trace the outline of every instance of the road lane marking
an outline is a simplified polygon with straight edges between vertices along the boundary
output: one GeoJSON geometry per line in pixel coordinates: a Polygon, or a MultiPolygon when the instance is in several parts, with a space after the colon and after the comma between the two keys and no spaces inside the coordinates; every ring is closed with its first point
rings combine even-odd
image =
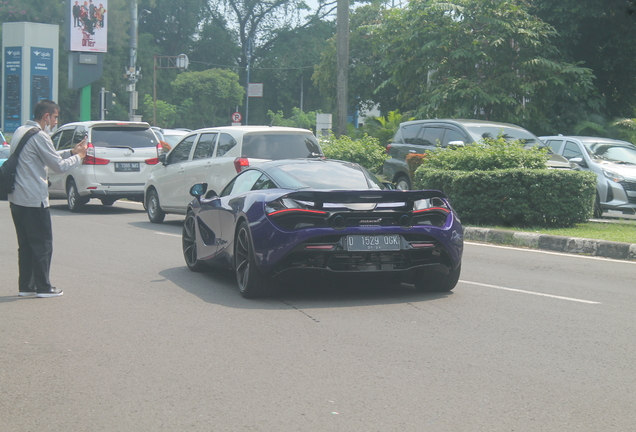
{"type": "Polygon", "coordinates": [[[636,261],[624,260],[620,260],[602,257],[591,256],[575,254],[576,253],[566,253],[550,251],[521,247],[507,246],[497,245],[475,242],[469,242],[465,241],[464,244],[496,248],[509,249],[520,251],[530,252],[561,256],[587,259],[607,261],[636,265],[636,261]]]}
{"type": "Polygon", "coordinates": [[[567,297],[553,295],[523,290],[505,287],[487,284],[475,282],[460,280],[459,282],[467,284],[509,291],[516,292],[533,295],[546,297],[564,300],[583,303],[590,304],[602,304],[598,302],[586,300],[567,297]]]}
{"type": "Polygon", "coordinates": [[[179,237],[180,238],[183,236],[181,235],[168,233],[160,232],[156,232],[155,230],[155,234],[167,236],[179,237]]]}

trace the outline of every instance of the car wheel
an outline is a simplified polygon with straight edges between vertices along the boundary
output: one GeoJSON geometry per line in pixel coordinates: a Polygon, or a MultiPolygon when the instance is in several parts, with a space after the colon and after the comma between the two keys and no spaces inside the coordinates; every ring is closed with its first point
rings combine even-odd
{"type": "Polygon", "coordinates": [[[418,291],[433,292],[447,292],[452,290],[458,282],[461,271],[461,265],[456,269],[450,269],[447,275],[441,272],[436,272],[424,273],[418,276],[418,278],[415,282],[415,287],[418,291]]]}
{"type": "Polygon", "coordinates": [[[67,185],[67,203],[68,209],[72,212],[79,212],[89,200],[80,196],[75,183],[74,180],[70,180],[67,185]]]}
{"type": "Polygon", "coordinates": [[[100,200],[103,206],[112,206],[117,199],[109,198],[101,198],[100,200]]]}
{"type": "Polygon", "coordinates": [[[182,244],[184,259],[189,269],[196,272],[200,272],[206,269],[206,264],[197,259],[196,234],[196,224],[194,212],[188,212],[188,213],[184,222],[182,232],[182,244]]]}
{"type": "Polygon", "coordinates": [[[603,214],[604,210],[601,206],[600,201],[598,194],[597,194],[595,199],[593,215],[594,218],[601,218],[603,214]]]}
{"type": "Polygon", "coordinates": [[[395,183],[396,185],[396,189],[401,190],[410,190],[411,186],[410,182],[408,178],[404,176],[400,176],[396,179],[395,183]]]}
{"type": "Polygon", "coordinates": [[[166,213],[161,210],[159,199],[156,190],[153,189],[148,192],[148,195],[146,205],[148,217],[151,223],[161,223],[164,221],[166,213]]]}
{"type": "Polygon", "coordinates": [[[236,234],[235,241],[234,259],[236,276],[239,289],[242,296],[246,298],[251,298],[260,297],[272,293],[270,284],[268,278],[261,274],[256,267],[251,239],[251,235],[247,222],[242,222],[236,234]]]}

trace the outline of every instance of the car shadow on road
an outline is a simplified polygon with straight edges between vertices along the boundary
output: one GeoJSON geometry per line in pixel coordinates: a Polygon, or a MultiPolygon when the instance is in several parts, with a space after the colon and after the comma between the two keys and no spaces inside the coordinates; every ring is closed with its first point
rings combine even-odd
{"type": "Polygon", "coordinates": [[[304,308],[327,308],[378,305],[387,304],[403,304],[440,299],[452,296],[453,292],[419,292],[412,285],[404,283],[392,283],[383,278],[369,276],[353,278],[305,277],[285,281],[279,293],[271,297],[255,299],[245,299],[239,293],[234,273],[228,270],[216,269],[201,273],[193,273],[185,266],[162,270],[160,275],[186,291],[195,295],[206,302],[234,308],[249,309],[280,309],[283,303],[284,307],[297,308],[299,304],[304,308]]]}
{"type": "Polygon", "coordinates": [[[138,208],[132,207],[127,207],[114,205],[110,206],[105,206],[96,201],[94,205],[90,203],[85,205],[77,212],[70,212],[66,204],[50,204],[50,210],[55,211],[55,215],[64,214],[71,216],[80,216],[89,214],[106,215],[128,214],[144,212],[143,207],[138,208]]]}

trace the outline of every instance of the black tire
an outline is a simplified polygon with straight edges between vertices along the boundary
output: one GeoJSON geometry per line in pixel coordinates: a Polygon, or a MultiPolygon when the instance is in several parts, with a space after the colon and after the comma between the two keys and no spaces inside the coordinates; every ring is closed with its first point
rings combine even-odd
{"type": "Polygon", "coordinates": [[[103,206],[112,206],[117,199],[115,198],[101,198],[100,200],[103,206]]]}
{"type": "Polygon", "coordinates": [[[196,272],[201,272],[205,270],[207,266],[201,261],[197,259],[196,234],[196,223],[194,213],[190,212],[189,211],[184,222],[182,232],[182,246],[184,258],[187,265],[190,270],[196,272]]]}
{"type": "Polygon", "coordinates": [[[84,206],[89,200],[80,196],[77,189],[75,182],[71,179],[67,184],[67,203],[68,209],[72,212],[78,212],[82,210],[84,206]]]}
{"type": "Polygon", "coordinates": [[[147,212],[150,222],[159,224],[163,222],[165,218],[166,214],[161,208],[159,199],[156,190],[152,189],[147,193],[146,208],[147,212]]]}
{"type": "Polygon", "coordinates": [[[600,203],[600,199],[597,192],[594,205],[593,216],[595,218],[602,218],[603,213],[604,211],[600,203]]]}
{"type": "Polygon", "coordinates": [[[421,275],[418,275],[418,279],[414,283],[415,287],[418,291],[429,292],[447,292],[452,290],[457,285],[461,271],[461,265],[456,269],[450,269],[448,273],[446,274],[442,272],[435,272],[425,273],[421,275]]]}
{"type": "Polygon", "coordinates": [[[271,284],[268,278],[261,274],[257,268],[255,262],[251,235],[247,222],[242,222],[237,231],[235,239],[234,252],[234,265],[238,285],[241,295],[245,298],[253,298],[265,296],[273,293],[271,284]]]}
{"type": "Polygon", "coordinates": [[[411,189],[411,185],[410,181],[407,177],[403,176],[398,176],[395,181],[396,189],[401,190],[409,190],[411,189]]]}

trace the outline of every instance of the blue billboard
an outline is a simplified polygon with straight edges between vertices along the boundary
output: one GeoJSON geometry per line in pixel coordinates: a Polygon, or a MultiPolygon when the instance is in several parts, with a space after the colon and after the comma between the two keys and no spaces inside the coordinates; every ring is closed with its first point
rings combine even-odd
{"type": "Polygon", "coordinates": [[[31,106],[30,113],[34,113],[34,108],[38,101],[45,99],[52,99],[53,66],[53,49],[43,48],[31,47],[31,106]]]}
{"type": "Polygon", "coordinates": [[[21,93],[22,57],[22,47],[5,47],[4,58],[5,81],[4,84],[4,101],[5,111],[4,128],[5,132],[12,132],[22,125],[21,116],[21,93]]]}

